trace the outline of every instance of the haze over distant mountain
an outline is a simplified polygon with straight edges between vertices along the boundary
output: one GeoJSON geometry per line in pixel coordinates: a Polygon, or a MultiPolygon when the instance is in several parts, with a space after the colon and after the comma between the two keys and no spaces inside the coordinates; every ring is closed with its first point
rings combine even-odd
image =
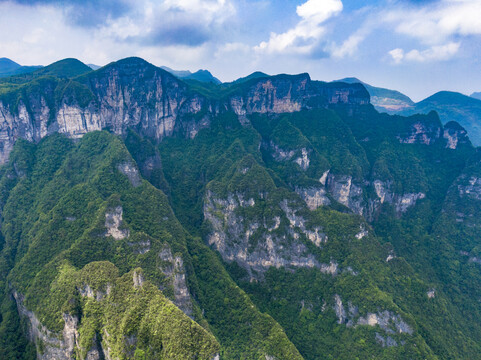
{"type": "Polygon", "coordinates": [[[377,110],[381,112],[385,112],[391,114],[408,109],[414,105],[414,102],[407,96],[398,91],[373,86],[366,83],[354,77],[350,77],[348,78],[344,78],[336,81],[344,82],[349,83],[359,83],[363,84],[368,91],[371,97],[371,102],[377,110]]]}
{"type": "Polygon", "coordinates": [[[93,70],[97,70],[102,67],[103,66],[101,66],[94,64],[87,64],[87,66],[88,66],[93,70]]]}
{"type": "Polygon", "coordinates": [[[199,70],[193,73],[187,70],[174,70],[170,68],[165,66],[161,66],[161,68],[171,73],[177,77],[182,79],[189,80],[195,80],[200,82],[217,84],[221,84],[222,82],[211,74],[208,70],[199,70]]]}
{"type": "Polygon", "coordinates": [[[470,95],[470,96],[477,99],[481,100],[481,92],[475,92],[470,95]]]}
{"type": "Polygon", "coordinates": [[[419,113],[426,114],[433,110],[439,114],[441,121],[445,124],[451,121],[455,121],[465,128],[473,144],[481,146],[481,93],[473,93],[470,97],[456,92],[442,91],[435,94],[417,103],[415,103],[407,96],[395,90],[391,90],[372,86],[356,78],[345,78],[337,81],[352,83],[362,83],[368,91],[371,97],[371,103],[380,112],[385,112],[391,114],[398,114],[409,115],[419,113]]]}
{"type": "Polygon", "coordinates": [[[0,78],[19,74],[28,73],[36,70],[42,68],[42,66],[23,66],[7,58],[0,58],[0,78]]]}
{"type": "Polygon", "coordinates": [[[450,121],[455,121],[465,128],[473,144],[481,146],[481,100],[474,97],[467,96],[460,93],[447,91],[441,91],[417,103],[411,108],[401,111],[402,114],[407,115],[418,113],[426,114],[433,110],[437,112],[444,125],[450,121]]]}

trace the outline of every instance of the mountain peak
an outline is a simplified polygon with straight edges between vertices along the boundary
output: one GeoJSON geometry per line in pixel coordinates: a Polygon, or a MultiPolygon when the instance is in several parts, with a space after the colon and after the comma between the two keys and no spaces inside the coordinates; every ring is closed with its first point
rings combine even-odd
{"type": "Polygon", "coordinates": [[[10,59],[3,57],[4,58],[0,58],[0,73],[2,73],[14,70],[22,66],[10,59]]]}
{"type": "Polygon", "coordinates": [[[65,77],[69,78],[85,74],[93,70],[88,66],[77,59],[71,58],[65,58],[67,59],[60,60],[49,65],[36,71],[35,70],[35,74],[40,76],[47,75],[51,75],[59,77],[65,77]]]}

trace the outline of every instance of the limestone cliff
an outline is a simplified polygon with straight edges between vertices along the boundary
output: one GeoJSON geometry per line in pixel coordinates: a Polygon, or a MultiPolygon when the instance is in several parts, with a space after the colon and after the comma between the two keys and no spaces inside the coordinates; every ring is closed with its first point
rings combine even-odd
{"type": "Polygon", "coordinates": [[[227,91],[229,95],[216,98],[195,90],[169,73],[138,58],[128,58],[108,65],[96,71],[65,82],[53,79],[40,87],[24,85],[0,96],[0,164],[6,162],[16,140],[20,138],[37,142],[46,135],[56,132],[65,134],[71,138],[78,138],[91,131],[107,129],[116,134],[124,135],[128,128],[134,128],[140,134],[159,141],[176,133],[189,137],[195,137],[199,130],[209,126],[212,117],[222,112],[233,111],[242,120],[247,115],[255,113],[286,113],[312,108],[346,105],[353,106],[369,104],[369,96],[364,88],[357,84],[328,84],[312,81],[307,73],[294,76],[282,75],[260,79],[227,91]]]}

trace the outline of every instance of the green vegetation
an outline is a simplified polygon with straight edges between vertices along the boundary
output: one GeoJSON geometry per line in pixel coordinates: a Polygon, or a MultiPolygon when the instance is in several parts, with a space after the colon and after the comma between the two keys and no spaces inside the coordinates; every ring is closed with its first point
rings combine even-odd
{"type": "MultiPolygon", "coordinates": [[[[407,117],[378,114],[372,106],[338,106],[317,108],[284,114],[254,114],[240,120],[233,112],[221,112],[208,118],[209,124],[188,139],[186,125],[204,120],[208,110],[181,115],[172,135],[159,141],[144,135],[140,127],[127,129],[120,138],[105,131],[88,133],[76,142],[55,133],[35,143],[18,139],[6,165],[0,168],[0,358],[29,359],[62,346],[47,340],[27,341],[30,322],[25,311],[29,310],[58,340],[67,322],[79,332],[73,356],[83,360],[91,350],[120,359],[210,359],[218,353],[221,359],[476,359],[481,351],[481,312],[479,308],[481,272],[480,220],[481,182],[480,152],[468,143],[459,143],[457,149],[448,149],[440,118],[435,112],[407,117]]],[[[41,72],[0,80],[0,101],[12,111],[38,112],[41,101],[47,103],[52,121],[60,104],[97,107],[100,100],[91,90],[118,69],[121,79],[133,79],[132,99],[143,98],[146,84],[158,75],[176,81],[160,69],[138,58],[129,58],[92,72],[71,59],[53,65],[41,72]]],[[[189,80],[175,83],[189,96],[205,95],[211,104],[232,95],[246,99],[263,74],[255,74],[238,82],[217,85],[189,80]]],[[[149,99],[145,107],[155,109],[155,99],[149,99]]],[[[298,79],[281,74],[276,80],[298,79]]],[[[312,98],[313,107],[322,99],[312,98]]]]}

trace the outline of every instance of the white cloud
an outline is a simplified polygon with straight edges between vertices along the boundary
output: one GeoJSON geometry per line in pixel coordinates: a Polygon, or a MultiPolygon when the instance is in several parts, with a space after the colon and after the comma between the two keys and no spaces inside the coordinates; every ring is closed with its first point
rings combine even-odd
{"type": "Polygon", "coordinates": [[[342,0],[309,0],[296,8],[296,13],[301,19],[295,27],[281,34],[271,33],[268,41],[262,42],[253,49],[260,53],[287,53],[308,54],[312,52],[324,35],[326,31],[323,23],[332,17],[340,13],[343,8],[342,0]]]}
{"type": "Polygon", "coordinates": [[[447,60],[451,58],[459,51],[460,43],[451,42],[443,45],[436,45],[429,48],[421,51],[414,49],[406,53],[401,48],[394,49],[389,52],[390,57],[391,56],[395,63],[400,63],[404,61],[415,62],[419,62],[438,61],[447,60]]]}
{"type": "Polygon", "coordinates": [[[373,29],[372,25],[368,22],[358,30],[352,34],[339,46],[335,45],[335,44],[331,46],[330,52],[333,57],[338,58],[343,58],[347,56],[354,56],[358,50],[359,46],[372,31],[373,29]]]}
{"type": "Polygon", "coordinates": [[[404,50],[400,48],[397,48],[390,51],[389,50],[389,55],[391,56],[395,63],[399,63],[403,60],[404,56],[404,50]]]}
{"type": "Polygon", "coordinates": [[[422,7],[406,7],[398,8],[384,12],[381,16],[385,22],[395,25],[395,31],[418,39],[426,44],[433,45],[437,45],[444,42],[451,37],[457,35],[463,36],[472,35],[481,35],[481,0],[443,0],[436,4],[432,4],[422,7]]]}

